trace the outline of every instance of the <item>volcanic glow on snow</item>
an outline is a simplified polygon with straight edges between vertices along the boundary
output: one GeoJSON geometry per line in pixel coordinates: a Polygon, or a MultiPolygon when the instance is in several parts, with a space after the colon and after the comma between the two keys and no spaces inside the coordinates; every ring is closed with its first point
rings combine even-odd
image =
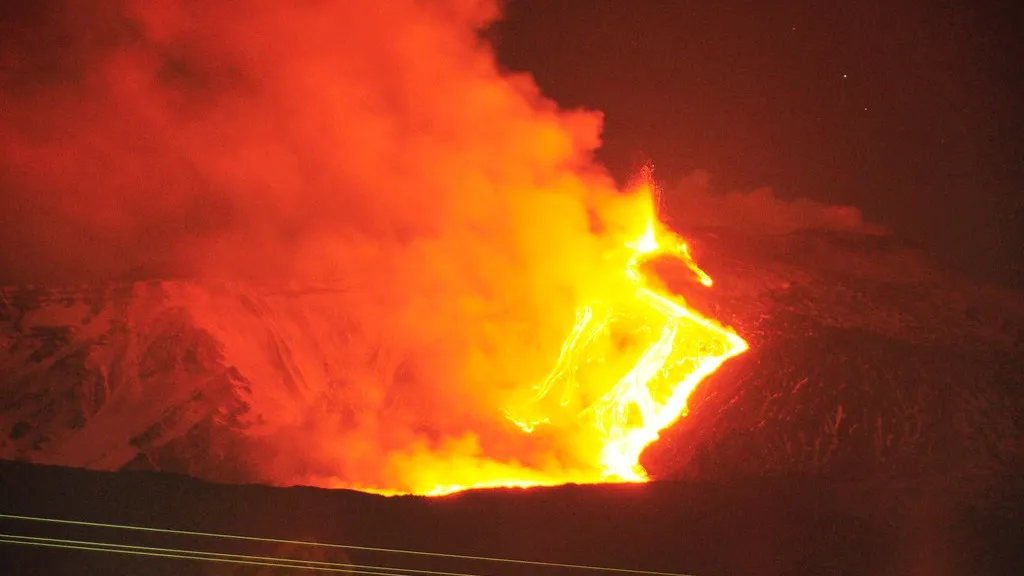
{"type": "MultiPolygon", "coordinates": [[[[104,344],[88,357],[104,374],[128,371],[132,384],[72,443],[76,447],[108,433],[116,454],[97,441],[95,456],[53,442],[44,459],[64,464],[128,462],[137,455],[131,438],[149,429],[167,406],[188,406],[172,429],[144,449],[180,451],[169,443],[198,421],[218,429],[186,465],[214,479],[248,478],[274,485],[309,485],[394,494],[443,494],[471,488],[645,481],[640,453],[686,411],[689,395],[719,365],[746,349],[745,341],[665,287],[651,268],[672,259],[693,280],[686,290],[717,290],[694,250],[660,221],[651,173],[623,195],[593,159],[601,144],[601,114],[583,109],[563,110],[525,73],[506,74],[479,32],[501,14],[497,1],[279,2],[249,3],[245,11],[177,1],[125,3],[123,9],[90,10],[77,4],[73,16],[99,19],[70,33],[132,25],[133,35],[67,60],[82,83],[40,83],[24,94],[0,90],[0,173],[16,177],[5,190],[45,194],[46,202],[14,197],[13,203],[34,211],[13,232],[29,249],[11,251],[10,271],[64,278],[195,278],[158,287],[136,282],[130,306],[110,305],[109,319],[90,323],[89,332],[122,317],[137,338],[104,344]],[[160,371],[140,370],[134,349],[159,351],[160,371]],[[164,362],[165,351],[190,354],[184,364],[164,362]],[[34,234],[33,222],[53,222],[47,234],[34,234]],[[195,407],[187,395],[208,385],[195,407]],[[97,242],[78,242],[79,230],[97,242]]],[[[15,42],[16,73],[33,77],[36,58],[22,58],[15,42]]],[[[92,46],[91,36],[67,44],[92,46]]]]}
{"type": "Polygon", "coordinates": [[[622,265],[623,284],[607,289],[607,298],[582,304],[576,311],[576,320],[546,378],[534,386],[522,402],[502,408],[507,419],[518,428],[517,434],[540,437],[545,435],[572,436],[582,467],[560,475],[527,473],[521,478],[508,476],[484,478],[474,482],[435,486],[422,492],[434,496],[471,488],[520,487],[566,483],[643,482],[649,478],[639,462],[641,452],[667,427],[687,412],[687,399],[703,379],[729,359],[747,350],[747,343],[735,333],[688,307],[684,301],[661,286],[644,265],[656,258],[673,257],[683,262],[703,289],[710,289],[714,281],[695,262],[686,243],[657,219],[653,186],[646,177],[633,193],[645,206],[644,228],[611,260],[622,265]]]}

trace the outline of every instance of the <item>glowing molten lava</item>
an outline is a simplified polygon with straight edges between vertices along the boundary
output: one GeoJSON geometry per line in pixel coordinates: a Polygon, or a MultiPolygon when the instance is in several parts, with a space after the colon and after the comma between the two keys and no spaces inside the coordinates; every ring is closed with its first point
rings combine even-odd
{"type": "Polygon", "coordinates": [[[581,409],[573,416],[584,433],[592,435],[602,480],[643,481],[648,477],[638,462],[642,449],[658,438],[658,433],[687,411],[687,399],[702,379],[716,370],[724,361],[745,351],[748,345],[739,336],[687,307],[685,303],[648,279],[641,269],[643,262],[662,255],[681,258],[703,286],[710,287],[713,281],[691,258],[687,244],[661,224],[655,215],[651,184],[646,180],[636,192],[649,205],[644,233],[625,246],[629,253],[623,273],[630,290],[613,299],[586,304],[577,311],[577,321],[563,345],[555,367],[539,387],[530,405],[524,409],[530,416],[515,416],[525,408],[509,410],[509,416],[526,434],[559,420],[558,409],[575,406],[581,409]],[[545,402],[558,395],[556,403],[545,402]]]}
{"type": "Polygon", "coordinates": [[[521,434],[541,442],[555,438],[559,444],[571,446],[577,465],[559,472],[523,470],[460,484],[437,485],[424,493],[432,495],[446,494],[469,488],[506,486],[519,487],[565,483],[642,482],[649,478],[639,462],[642,450],[659,437],[659,432],[687,413],[687,400],[699,383],[727,360],[747,350],[747,343],[733,332],[688,307],[682,299],[665,290],[643,266],[658,257],[673,257],[683,261],[703,288],[711,288],[713,279],[696,264],[686,243],[658,221],[649,173],[634,191],[632,200],[640,203],[644,221],[642,231],[608,258],[622,268],[621,285],[602,287],[603,299],[582,304],[577,310],[575,323],[564,341],[551,372],[520,401],[502,409],[521,434]]]}

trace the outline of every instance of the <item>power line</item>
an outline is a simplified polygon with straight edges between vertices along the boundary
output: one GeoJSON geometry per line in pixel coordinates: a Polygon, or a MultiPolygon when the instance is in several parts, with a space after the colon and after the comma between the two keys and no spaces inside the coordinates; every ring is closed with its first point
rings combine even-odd
{"type": "MultiPolygon", "coordinates": [[[[340,568],[319,567],[299,564],[290,564],[283,562],[268,562],[250,561],[238,559],[217,558],[186,554],[178,554],[142,551],[143,550],[123,550],[102,546],[73,545],[43,542],[34,542],[16,539],[10,539],[0,535],[0,543],[39,547],[114,553],[132,556],[137,556],[192,560],[233,564],[291,568],[325,572],[358,574],[358,572],[340,568]]],[[[406,576],[400,573],[393,573],[373,572],[374,576],[406,576]]]]}
{"type": "Polygon", "coordinates": [[[76,540],[0,533],[0,542],[14,543],[19,542],[34,542],[64,545],[87,546],[91,549],[102,548],[112,551],[131,551],[138,550],[150,552],[166,553],[201,559],[208,557],[241,559],[261,562],[292,563],[302,566],[335,568],[368,576],[390,575],[395,571],[400,571],[403,576],[425,575],[430,576],[482,576],[473,574],[404,568],[398,567],[366,565],[342,562],[335,562],[289,558],[228,553],[199,550],[170,548],[112,543],[87,540],[76,540]]]}
{"type": "Polygon", "coordinates": [[[170,529],[106,523],[6,514],[0,513],[0,518],[6,519],[79,526],[116,529],[154,533],[215,538],[305,546],[320,547],[371,552],[476,561],[594,571],[599,571],[650,576],[690,576],[685,574],[620,568],[502,558],[410,550],[312,542],[251,536],[170,529]]]}

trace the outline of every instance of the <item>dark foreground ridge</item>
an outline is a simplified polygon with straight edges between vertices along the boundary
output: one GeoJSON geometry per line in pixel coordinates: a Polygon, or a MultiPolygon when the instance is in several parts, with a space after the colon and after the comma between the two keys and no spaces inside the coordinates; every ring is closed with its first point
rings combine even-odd
{"type": "MultiPolygon", "coordinates": [[[[796,476],[735,480],[718,483],[661,482],[643,485],[567,486],[541,489],[473,491],[443,498],[383,497],[342,490],[210,484],[182,476],[150,472],[100,472],[0,461],[0,513],[355,545],[704,575],[891,574],[1010,574],[1024,571],[1024,553],[1018,546],[1024,518],[1024,495],[1019,478],[986,476],[972,481],[928,478],[876,484],[831,482],[796,476]]],[[[54,575],[269,574],[304,573],[293,570],[259,572],[254,568],[185,560],[135,557],[95,552],[58,550],[0,544],[1,573],[54,575]]],[[[282,545],[212,541],[208,538],[132,533],[100,528],[69,527],[1,518],[2,533],[265,555],[294,555],[294,550],[282,545]]],[[[341,553],[342,562],[488,575],[594,573],[562,568],[482,563],[453,559],[388,555],[353,549],[341,553]]]]}

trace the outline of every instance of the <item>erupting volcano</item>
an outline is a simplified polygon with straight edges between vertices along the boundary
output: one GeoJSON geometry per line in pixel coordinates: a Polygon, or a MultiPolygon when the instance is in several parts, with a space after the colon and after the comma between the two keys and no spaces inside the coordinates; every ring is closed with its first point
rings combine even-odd
{"type": "MultiPolygon", "coordinates": [[[[1016,431],[1014,388],[999,383],[1018,377],[1019,310],[1002,297],[948,281],[919,254],[865,223],[857,209],[714,189],[701,172],[658,184],[649,169],[623,187],[598,160],[604,116],[595,110],[562,108],[527,74],[499,65],[490,34],[501,8],[495,0],[250,3],[127,0],[42,3],[0,39],[0,308],[0,458],[107,470],[142,469],[175,472],[214,481],[349,488],[392,494],[441,494],[476,487],[643,481],[671,476],[792,469],[841,473],[910,465],[955,445],[949,423],[981,430],[986,419],[1016,431]],[[1000,319],[964,325],[964,302],[993,308],[970,317],[1000,319]],[[953,373],[980,389],[958,398],[967,385],[930,386],[953,373]]],[[[1001,451],[993,461],[1015,462],[1017,447],[963,433],[962,457],[1001,451]]],[[[953,456],[919,464],[945,466],[953,456]]]]}
{"type": "MultiPolygon", "coordinates": [[[[562,327],[563,341],[535,347],[522,345],[536,325],[528,317],[505,317],[493,327],[526,326],[525,338],[495,330],[488,334],[495,358],[517,350],[507,361],[536,368],[535,378],[448,395],[409,388],[410,364],[356,322],[350,289],[334,285],[273,290],[235,282],[226,285],[167,282],[115,285],[83,292],[10,289],[3,292],[1,313],[11,339],[4,365],[11,369],[4,404],[12,430],[4,445],[8,456],[102,468],[123,466],[186,467],[191,474],[220,479],[254,478],[276,484],[310,484],[390,494],[445,494],[471,488],[644,481],[649,477],[638,461],[643,450],[687,410],[687,399],[701,381],[728,359],[748,349],[742,337],[692,308],[663,284],[654,268],[661,260],[675,260],[690,278],[685,283],[696,291],[712,291],[712,278],[697,265],[686,242],[658,220],[657,187],[648,168],[627,193],[608,197],[604,226],[593,237],[606,239],[600,260],[603,270],[553,325],[562,327]],[[374,343],[368,352],[357,344],[374,343]]],[[[498,364],[468,355],[451,367],[453,375],[475,385],[499,377],[498,364]]],[[[505,375],[532,372],[508,368],[505,375]]]]}
{"type": "Polygon", "coordinates": [[[21,311],[25,292],[9,290],[5,316],[15,339],[57,334],[59,353],[27,343],[8,347],[5,406],[15,433],[5,441],[4,455],[95,467],[156,466],[176,438],[211,457],[186,457],[191,474],[275,483],[346,487],[390,493],[442,493],[469,487],[643,480],[640,452],[685,411],[687,398],[703,377],[746,346],[739,337],[685,305],[649,269],[657,259],[676,258],[692,271],[695,289],[714,290],[684,243],[658,219],[653,178],[648,171],[625,193],[596,161],[602,118],[596,111],[560,109],[527,75],[501,69],[481,32],[500,15],[496,1],[404,1],[383,3],[260,4],[240,14],[223,4],[125,2],[105,11],[77,5],[44,14],[48,31],[75,42],[53,41],[53,61],[68,62],[67,82],[39,82],[51,60],[34,58],[32,39],[7,44],[10,83],[25,89],[0,93],[0,161],[10,193],[0,199],[0,213],[22,215],[0,228],[7,244],[23,248],[0,254],[0,272],[23,284],[89,286],[99,294],[65,293],[79,304],[38,314],[21,311]],[[37,411],[29,398],[53,387],[52,376],[79,401],[37,411]],[[83,367],[78,375],[43,374],[67,362],[83,367]]]}
{"type": "MultiPolygon", "coordinates": [[[[702,380],[726,360],[747,350],[747,343],[735,333],[692,309],[680,298],[671,294],[642,267],[645,263],[660,256],[675,256],[684,262],[701,285],[710,289],[713,280],[691,258],[687,244],[659,221],[656,211],[656,185],[647,166],[630,194],[642,208],[636,238],[608,256],[609,264],[622,270],[622,282],[609,285],[599,299],[581,305],[576,311],[576,321],[561,347],[555,366],[540,385],[534,386],[527,401],[503,408],[509,419],[526,435],[554,435],[560,442],[571,437],[578,448],[582,470],[539,478],[531,470],[525,476],[504,478],[478,477],[471,471],[456,483],[445,483],[429,489],[425,493],[436,494],[483,486],[517,486],[571,482],[644,481],[648,477],[638,461],[644,448],[658,438],[658,432],[686,413],[688,397],[702,380]]],[[[446,469],[442,474],[458,478],[462,471],[446,469]]]]}

